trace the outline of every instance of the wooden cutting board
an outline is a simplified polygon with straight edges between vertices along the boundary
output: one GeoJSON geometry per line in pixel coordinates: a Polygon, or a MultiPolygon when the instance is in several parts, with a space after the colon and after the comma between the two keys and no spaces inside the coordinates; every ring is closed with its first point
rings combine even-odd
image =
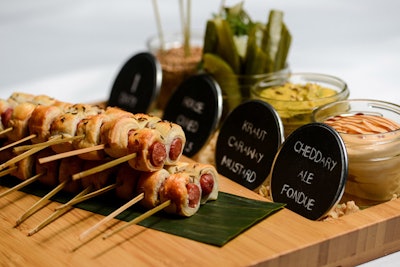
{"type": "MultiPolygon", "coordinates": [[[[339,266],[352,266],[382,256],[400,249],[400,199],[375,206],[351,215],[347,215],[337,220],[318,222],[306,219],[288,210],[284,209],[262,221],[222,247],[216,247],[135,225],[104,241],[100,235],[84,244],[77,238],[82,232],[100,220],[103,216],[75,208],[33,236],[27,237],[27,232],[49,215],[58,204],[53,202],[31,217],[18,227],[14,228],[15,220],[39,198],[18,191],[0,199],[0,266],[183,266],[339,266]]],[[[256,199],[263,199],[261,196],[221,176],[221,191],[256,199]]],[[[116,227],[126,222],[113,220],[101,229],[105,231],[105,227],[116,227]]],[[[0,192],[6,189],[0,187],[0,192]]]]}

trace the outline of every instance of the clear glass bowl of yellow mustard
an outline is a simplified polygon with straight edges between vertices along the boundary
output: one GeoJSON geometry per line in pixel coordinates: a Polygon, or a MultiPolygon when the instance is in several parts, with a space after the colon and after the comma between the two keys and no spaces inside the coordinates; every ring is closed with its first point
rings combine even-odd
{"type": "Polygon", "coordinates": [[[355,99],[350,99],[325,105],[315,110],[313,117],[315,122],[323,122],[331,126],[339,132],[346,146],[349,163],[348,177],[345,189],[345,198],[348,200],[354,200],[359,206],[367,206],[381,203],[400,196],[400,106],[395,104],[377,100],[355,99]]]}
{"type": "Polygon", "coordinates": [[[274,73],[255,85],[251,90],[251,97],[254,99],[259,99],[271,104],[278,113],[282,121],[284,128],[284,134],[286,137],[296,129],[305,124],[312,122],[312,114],[315,109],[325,104],[340,100],[347,99],[349,95],[349,90],[347,84],[340,78],[329,75],[317,73],[274,73]]]}

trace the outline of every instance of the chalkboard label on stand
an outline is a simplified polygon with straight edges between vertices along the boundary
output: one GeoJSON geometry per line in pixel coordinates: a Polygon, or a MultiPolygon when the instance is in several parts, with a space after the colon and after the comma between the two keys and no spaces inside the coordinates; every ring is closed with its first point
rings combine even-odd
{"type": "Polygon", "coordinates": [[[274,158],[283,139],[283,130],[282,123],[276,111],[267,103],[257,100],[249,100],[236,107],[228,116],[221,127],[218,138],[216,148],[216,166],[219,173],[249,189],[253,190],[260,186],[266,179],[270,171],[274,158]]]}
{"type": "Polygon", "coordinates": [[[323,217],[340,199],[344,191],[344,187],[347,179],[348,165],[347,155],[343,141],[338,133],[330,127],[321,123],[310,123],[299,128],[289,136],[280,149],[275,159],[271,175],[271,193],[273,201],[282,203],[286,203],[287,208],[311,220],[317,220],[323,217]]]}
{"type": "Polygon", "coordinates": [[[164,111],[163,119],[180,124],[185,133],[186,137],[186,142],[183,154],[188,157],[191,157],[201,150],[217,127],[222,113],[222,96],[220,88],[214,79],[210,76],[206,74],[199,74],[190,77],[181,84],[170,98],[164,111]]]}
{"type": "Polygon", "coordinates": [[[128,60],[123,66],[117,76],[113,84],[108,104],[110,106],[115,106],[133,113],[146,113],[156,99],[160,90],[162,78],[162,72],[161,67],[155,56],[147,52],[143,52],[135,55],[128,60]]]}

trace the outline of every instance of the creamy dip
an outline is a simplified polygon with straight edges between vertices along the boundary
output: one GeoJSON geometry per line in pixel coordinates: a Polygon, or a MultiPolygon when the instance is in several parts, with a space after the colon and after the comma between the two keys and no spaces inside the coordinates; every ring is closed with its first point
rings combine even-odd
{"type": "Polygon", "coordinates": [[[341,133],[356,134],[373,134],[384,133],[400,129],[400,124],[386,118],[378,116],[371,115],[367,115],[360,113],[352,115],[346,116],[336,116],[329,119],[324,122],[331,126],[341,133]]]}
{"type": "Polygon", "coordinates": [[[284,85],[280,86],[271,87],[261,91],[260,96],[264,98],[269,99],[285,101],[299,101],[304,103],[297,106],[301,109],[310,107],[309,101],[333,96],[338,93],[334,89],[327,88],[315,83],[298,84],[290,83],[285,83],[284,85]]]}
{"type": "Polygon", "coordinates": [[[294,130],[300,126],[312,122],[312,114],[313,110],[322,105],[337,100],[336,95],[339,93],[336,90],[322,86],[316,83],[311,83],[311,82],[303,84],[288,82],[282,85],[266,88],[260,91],[257,97],[271,104],[278,113],[283,123],[285,130],[285,136],[287,136],[294,130]]]}
{"type": "Polygon", "coordinates": [[[386,201],[400,195],[400,158],[399,154],[400,148],[400,124],[384,117],[359,113],[351,115],[343,115],[335,116],[325,120],[324,123],[328,124],[339,132],[346,146],[349,163],[348,177],[345,189],[346,194],[349,195],[349,199],[355,200],[359,205],[371,205],[386,201]]]}

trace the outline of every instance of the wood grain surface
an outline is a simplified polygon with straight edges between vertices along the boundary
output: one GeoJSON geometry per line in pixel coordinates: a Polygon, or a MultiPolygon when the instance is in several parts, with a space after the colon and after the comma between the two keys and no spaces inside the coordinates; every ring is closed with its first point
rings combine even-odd
{"type": "MultiPolygon", "coordinates": [[[[113,220],[83,243],[78,236],[85,230],[103,218],[103,216],[75,208],[31,237],[26,234],[52,212],[59,203],[51,203],[28,219],[18,227],[14,227],[16,219],[39,198],[18,191],[0,199],[0,266],[326,266],[352,266],[382,256],[400,249],[400,201],[396,200],[375,206],[351,215],[347,215],[337,220],[320,222],[308,220],[288,210],[284,209],[262,221],[222,247],[216,247],[135,225],[105,240],[101,238],[107,228],[114,228],[126,222],[113,220]]],[[[221,176],[221,191],[256,199],[263,199],[261,196],[221,176]]],[[[7,188],[0,188],[0,193],[7,188]]]]}

